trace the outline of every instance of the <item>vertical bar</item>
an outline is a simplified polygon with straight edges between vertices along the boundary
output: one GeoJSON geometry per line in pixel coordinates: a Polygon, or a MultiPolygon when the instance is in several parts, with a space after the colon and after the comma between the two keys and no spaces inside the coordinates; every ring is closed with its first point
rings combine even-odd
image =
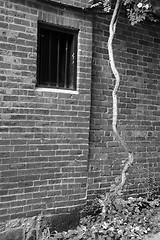
{"type": "Polygon", "coordinates": [[[52,39],[52,34],[50,30],[49,35],[49,63],[48,72],[49,70],[48,77],[49,77],[48,81],[48,85],[51,86],[51,66],[52,68],[51,63],[51,53],[52,55],[51,50],[51,45],[52,41],[51,43],[52,39]]]}
{"type": "Polygon", "coordinates": [[[42,51],[43,53],[42,48],[43,50],[42,46],[43,48],[42,40],[43,42],[43,37],[40,26],[39,28],[39,32],[40,30],[39,35],[39,49],[40,47],[39,58],[40,59],[39,62],[40,62],[39,67],[39,85],[43,84],[42,80],[42,76],[43,68],[42,70],[43,63],[42,59],[43,61],[42,51]]]}
{"type": "Polygon", "coordinates": [[[75,36],[72,36],[71,42],[71,46],[70,59],[70,83],[69,81],[70,85],[70,88],[73,89],[74,89],[75,75],[75,68],[74,70],[75,66],[75,36]]]}
{"type": "Polygon", "coordinates": [[[78,34],[74,35],[73,42],[73,50],[74,54],[73,59],[73,67],[74,71],[73,69],[74,73],[73,82],[73,87],[75,91],[77,87],[77,79],[76,81],[77,75],[77,47],[78,39],[78,35],[76,35],[78,34]]]}
{"type": "Polygon", "coordinates": [[[58,36],[57,49],[57,74],[56,85],[58,88],[59,84],[59,59],[60,55],[59,57],[60,49],[60,35],[58,36]]]}
{"type": "Polygon", "coordinates": [[[67,88],[67,76],[68,62],[68,34],[67,36],[65,50],[65,76],[64,83],[64,87],[67,88]]]}

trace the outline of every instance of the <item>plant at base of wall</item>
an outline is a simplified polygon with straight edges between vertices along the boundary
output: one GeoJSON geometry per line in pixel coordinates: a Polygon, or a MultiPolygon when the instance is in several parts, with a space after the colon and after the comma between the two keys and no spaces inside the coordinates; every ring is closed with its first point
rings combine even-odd
{"type": "Polygon", "coordinates": [[[93,202],[90,206],[83,209],[82,213],[82,217],[80,221],[80,225],[76,229],[70,230],[66,232],[56,233],[51,233],[50,238],[44,238],[41,240],[72,240],[130,240],[128,239],[137,240],[141,240],[148,239],[145,237],[155,234],[160,231],[159,220],[157,216],[157,211],[160,215],[160,208],[159,210],[160,203],[159,199],[150,200],[139,197],[140,198],[128,198],[128,200],[124,200],[120,198],[115,199],[111,204],[107,205],[107,209],[106,214],[104,219],[103,214],[103,208],[99,201],[99,200],[93,202]],[[101,211],[95,211],[95,209],[101,209],[101,211]]]}

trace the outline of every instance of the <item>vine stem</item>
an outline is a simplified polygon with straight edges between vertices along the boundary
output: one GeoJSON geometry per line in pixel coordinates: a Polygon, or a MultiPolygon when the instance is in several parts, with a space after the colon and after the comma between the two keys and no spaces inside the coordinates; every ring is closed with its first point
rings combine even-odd
{"type": "Polygon", "coordinates": [[[117,0],[115,6],[110,23],[109,29],[108,48],[109,60],[112,72],[113,72],[115,79],[115,85],[113,91],[112,90],[113,107],[112,126],[113,132],[116,138],[123,148],[125,152],[128,156],[128,160],[123,167],[121,174],[121,179],[117,186],[115,188],[113,193],[108,196],[109,197],[115,197],[117,194],[119,190],[121,190],[125,183],[126,179],[126,173],[128,169],[132,163],[134,159],[133,156],[133,154],[129,149],[126,143],[121,137],[117,129],[117,115],[118,109],[117,105],[118,105],[117,97],[117,93],[119,88],[120,80],[120,76],[118,71],[115,65],[113,50],[113,40],[115,35],[119,14],[123,0],[117,0]]]}

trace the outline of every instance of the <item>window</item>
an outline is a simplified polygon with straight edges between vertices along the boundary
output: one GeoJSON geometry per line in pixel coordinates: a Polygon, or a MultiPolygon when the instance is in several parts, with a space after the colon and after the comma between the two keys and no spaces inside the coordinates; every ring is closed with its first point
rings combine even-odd
{"type": "Polygon", "coordinates": [[[39,22],[38,25],[38,63],[37,82],[37,86],[40,87],[58,88],[72,90],[76,90],[77,55],[77,41],[78,31],[76,30],[58,27],[59,26],[53,26],[45,23],[39,22]]]}

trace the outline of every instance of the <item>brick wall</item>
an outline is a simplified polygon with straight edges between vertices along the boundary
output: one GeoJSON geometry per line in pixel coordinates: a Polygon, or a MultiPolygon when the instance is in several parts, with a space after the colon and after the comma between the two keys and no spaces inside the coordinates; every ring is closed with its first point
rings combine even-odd
{"type": "MultiPolygon", "coordinates": [[[[91,58],[92,38],[92,25],[90,16],[85,12],[72,9],[45,4],[39,1],[17,0],[0,0],[0,19],[1,23],[0,36],[0,98],[1,102],[0,107],[1,116],[0,129],[0,172],[1,176],[0,205],[0,222],[7,221],[15,218],[30,217],[38,214],[43,210],[44,214],[52,214],[69,210],[83,204],[86,200],[88,147],[90,111],[91,58]],[[42,90],[35,87],[36,82],[37,60],[37,20],[42,20],[49,23],[53,23],[57,25],[79,29],[78,42],[78,52],[77,75],[78,88],[77,92],[67,91],[42,90]]],[[[78,1],[83,7],[85,1],[78,1]]]]}
{"type": "MultiPolygon", "coordinates": [[[[85,203],[87,193],[89,199],[108,188],[119,174],[126,156],[122,149],[113,137],[111,126],[112,122],[112,92],[114,79],[109,66],[107,46],[109,17],[101,15],[94,15],[93,42],[92,50],[92,16],[79,8],[87,6],[86,1],[61,1],[62,3],[77,6],[78,8],[72,8],[57,4],[42,4],[42,1],[25,0],[0,0],[0,18],[1,22],[0,37],[0,79],[1,103],[0,107],[1,115],[0,138],[0,172],[1,176],[0,205],[0,222],[7,221],[16,218],[26,219],[39,214],[43,210],[44,214],[55,214],[69,211],[85,203]],[[37,20],[45,21],[63,26],[79,29],[78,42],[78,60],[77,75],[78,88],[77,92],[46,90],[36,88],[37,56],[37,20]],[[91,69],[92,71],[92,86],[91,83],[91,69]]],[[[160,112],[159,81],[160,69],[159,65],[160,53],[160,33],[157,26],[143,24],[132,28],[125,18],[120,18],[114,44],[114,49],[116,64],[121,76],[120,90],[118,96],[118,124],[120,133],[134,153],[135,163],[130,169],[130,173],[125,190],[127,194],[132,194],[146,192],[149,180],[154,183],[157,191],[159,184],[159,162],[160,112]]]]}
{"type": "MultiPolygon", "coordinates": [[[[160,33],[158,25],[149,23],[139,25],[132,27],[126,18],[120,18],[114,42],[114,53],[116,65],[120,73],[121,81],[118,96],[118,128],[122,138],[126,140],[130,148],[134,153],[134,163],[129,172],[125,193],[130,195],[135,194],[146,193],[148,185],[154,186],[156,191],[159,191],[160,177],[159,179],[160,163],[159,149],[160,143],[160,80],[160,67],[159,63],[160,59],[160,33]]],[[[93,74],[92,85],[91,122],[90,145],[89,168],[89,185],[88,196],[91,198],[98,193],[104,192],[105,188],[109,188],[111,183],[114,183],[116,177],[119,175],[122,168],[122,163],[126,160],[126,156],[123,150],[119,144],[114,138],[112,131],[112,91],[114,84],[114,79],[109,66],[108,57],[107,42],[109,33],[108,32],[109,16],[98,15],[94,17],[93,34],[93,74]]]]}
{"type": "Polygon", "coordinates": [[[90,6],[92,4],[88,2],[90,1],[84,0],[51,0],[51,2],[55,2],[64,4],[73,6],[82,8],[86,8],[90,6]]]}

